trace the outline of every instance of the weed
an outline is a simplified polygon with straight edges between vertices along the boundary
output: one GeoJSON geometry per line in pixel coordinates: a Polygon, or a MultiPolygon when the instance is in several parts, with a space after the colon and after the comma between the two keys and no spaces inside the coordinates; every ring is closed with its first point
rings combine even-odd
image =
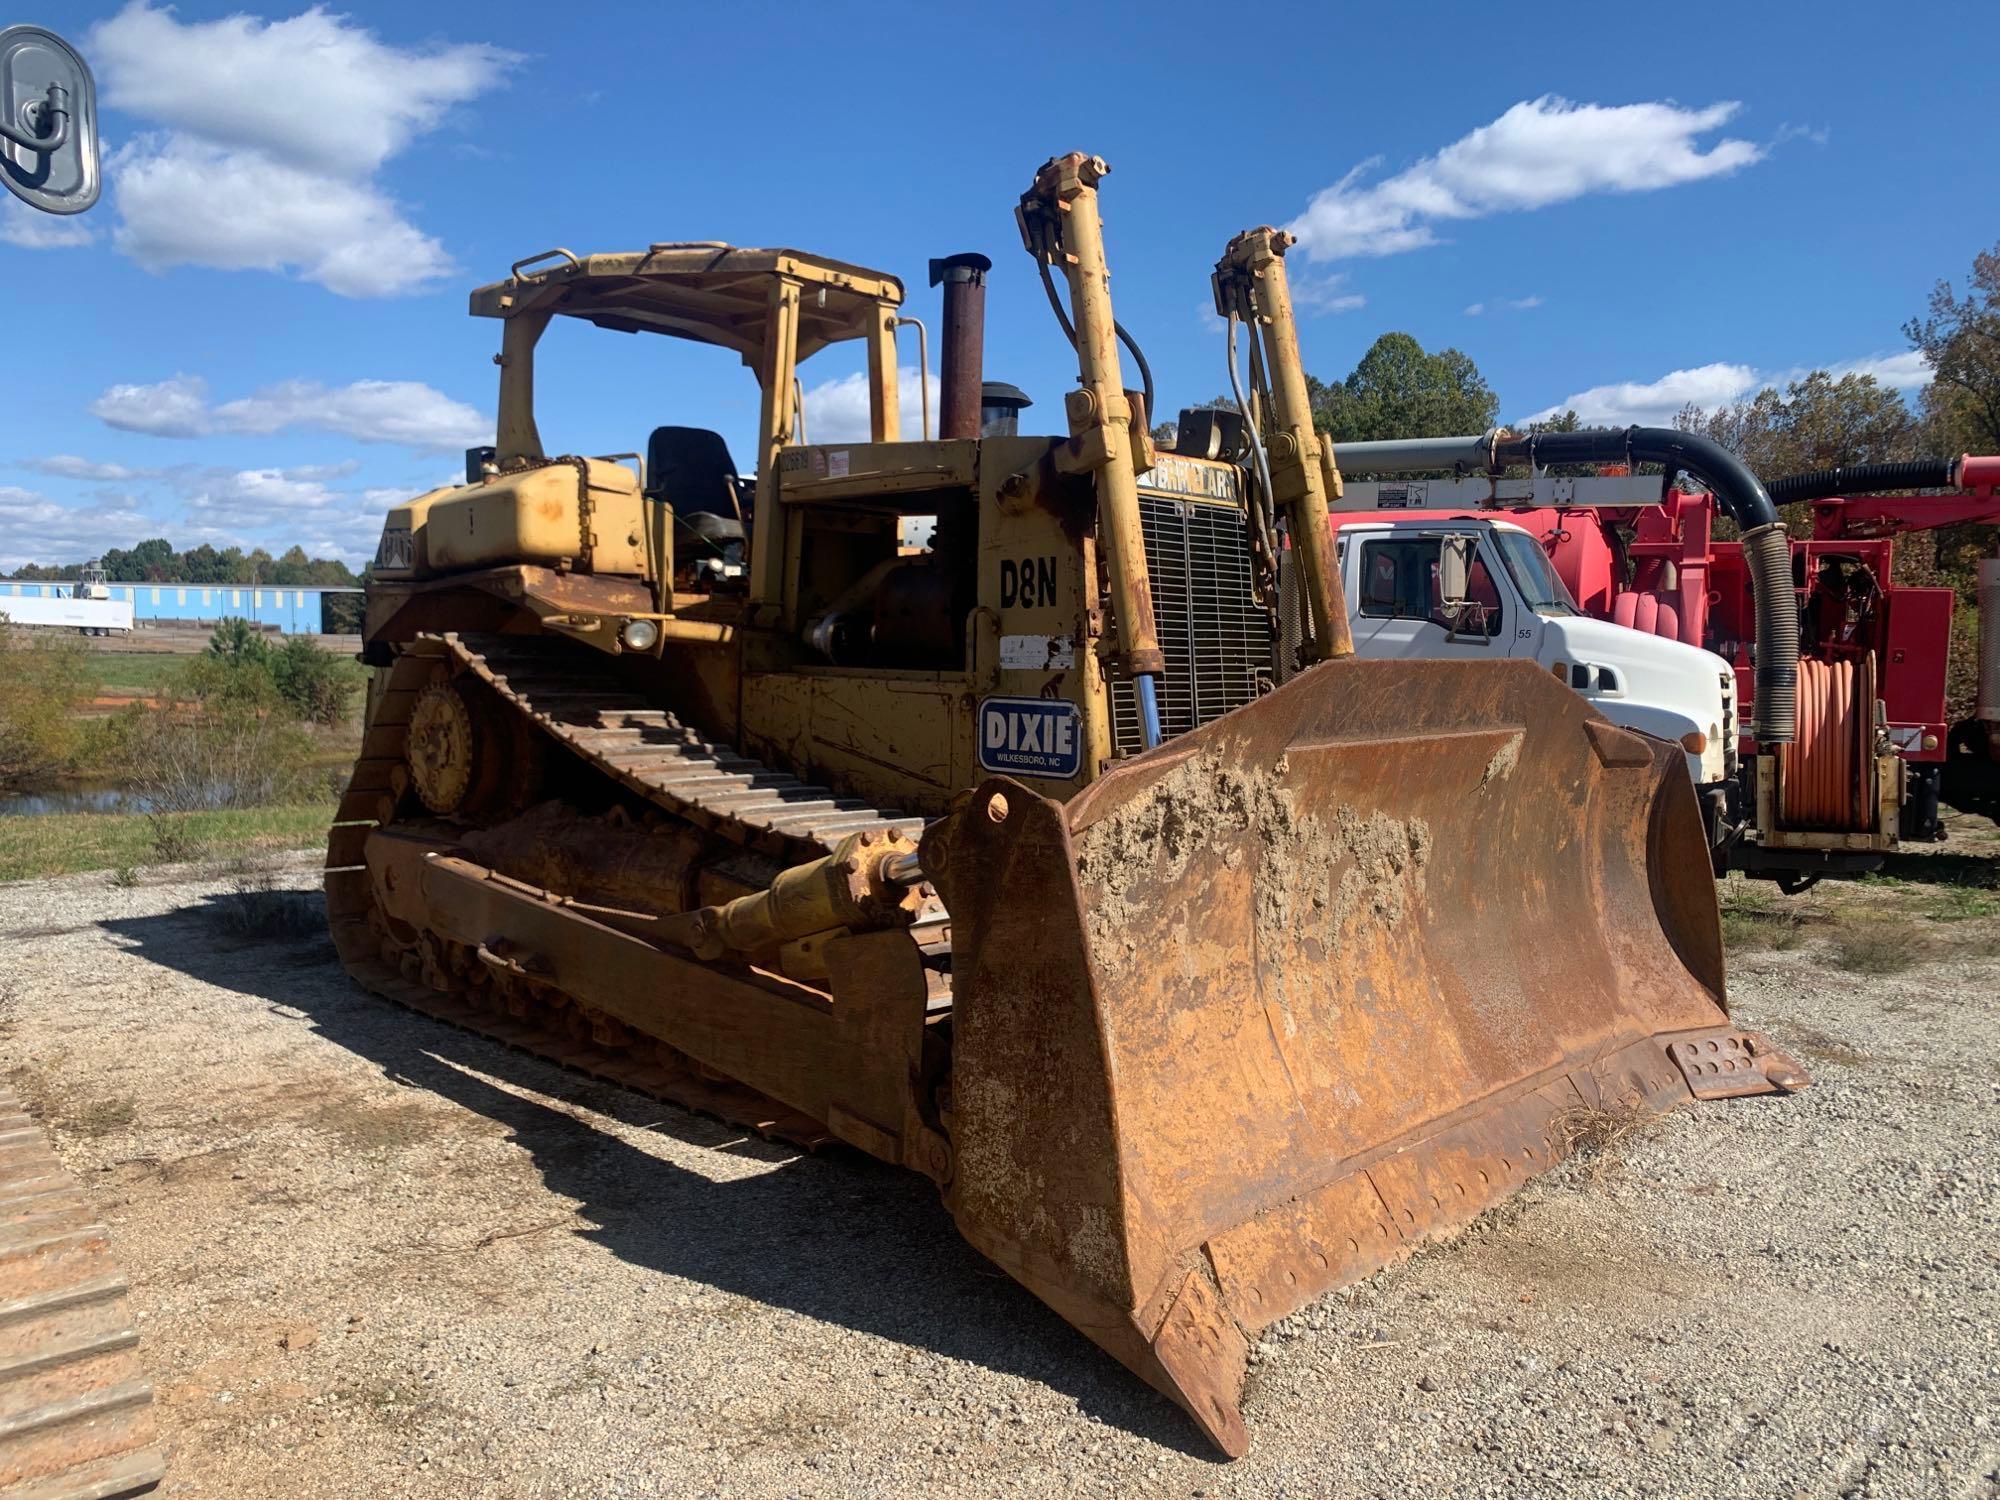
{"type": "Polygon", "coordinates": [[[1833,951],[1839,967],[1854,974],[1885,975],[1904,971],[1929,956],[1929,937],[1911,920],[1884,917],[1858,919],[1844,929],[1834,942],[1833,951]]]}
{"type": "Polygon", "coordinates": [[[112,871],[111,882],[114,886],[123,889],[129,889],[137,886],[139,882],[138,876],[133,866],[129,864],[120,864],[112,871]]]}
{"type": "Polygon", "coordinates": [[[168,863],[186,862],[196,858],[202,851],[203,845],[193,831],[190,820],[179,812],[154,811],[146,815],[150,832],[150,847],[157,860],[168,863]]]}
{"type": "Polygon", "coordinates": [[[1585,1175],[1593,1179],[1622,1164],[1623,1146],[1654,1126],[1658,1117],[1643,1107],[1605,1108],[1578,1104],[1562,1112],[1552,1123],[1559,1156],[1586,1159],[1585,1175]]]}
{"type": "Polygon", "coordinates": [[[232,863],[231,892],[214,898],[207,909],[212,919],[225,935],[238,941],[290,941],[325,931],[323,902],[320,892],[278,889],[276,872],[270,866],[240,857],[232,863]]]}
{"type": "Polygon", "coordinates": [[[129,1097],[95,1100],[81,1106],[72,1117],[62,1122],[73,1132],[87,1136],[100,1136],[125,1128],[135,1121],[137,1114],[135,1101],[129,1097]]]}

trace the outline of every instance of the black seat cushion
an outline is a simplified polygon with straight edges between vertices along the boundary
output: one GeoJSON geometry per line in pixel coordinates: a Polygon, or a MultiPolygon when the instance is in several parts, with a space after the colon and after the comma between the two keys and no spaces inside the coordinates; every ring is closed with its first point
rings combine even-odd
{"type": "Polygon", "coordinates": [[[646,449],[647,497],[666,503],[683,522],[700,515],[724,518],[739,526],[738,509],[739,480],[724,438],[712,430],[690,427],[664,426],[654,429],[646,449]]]}

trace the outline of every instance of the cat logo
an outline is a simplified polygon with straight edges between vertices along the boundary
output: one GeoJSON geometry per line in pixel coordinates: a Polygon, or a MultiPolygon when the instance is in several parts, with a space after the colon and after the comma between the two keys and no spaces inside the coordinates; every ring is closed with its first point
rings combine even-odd
{"type": "Polygon", "coordinates": [[[412,530],[406,528],[384,527],[374,562],[377,569],[408,570],[414,568],[414,538],[412,530]]]}

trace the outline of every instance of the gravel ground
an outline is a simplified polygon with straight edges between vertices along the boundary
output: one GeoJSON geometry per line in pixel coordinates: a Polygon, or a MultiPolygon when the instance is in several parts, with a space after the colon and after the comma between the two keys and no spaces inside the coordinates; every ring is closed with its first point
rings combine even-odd
{"type": "Polygon", "coordinates": [[[1819,1078],[1803,1096],[1700,1106],[1536,1186],[1460,1239],[1302,1313],[1266,1337],[1245,1405],[1254,1447],[1238,1464],[1216,1462],[1180,1416],[962,1244],[924,1183],[845,1153],[804,1157],[563,1072],[366,997],[339,974],[306,895],[296,938],[250,943],[228,933],[229,883],[173,872],[126,889],[99,875],[0,887],[0,1057],[102,1205],[129,1273],[174,1459],[167,1493],[226,1496],[1077,1495],[2000,1495],[2000,1184],[1994,958],[1955,958],[1877,980],[1834,972],[1819,942],[1735,964],[1738,1016],[1795,1044],[1819,1078]]]}

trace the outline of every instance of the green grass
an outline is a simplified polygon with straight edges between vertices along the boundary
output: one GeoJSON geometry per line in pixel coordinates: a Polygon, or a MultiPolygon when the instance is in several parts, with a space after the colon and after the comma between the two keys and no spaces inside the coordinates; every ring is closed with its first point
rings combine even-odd
{"type": "Polygon", "coordinates": [[[1721,915],[1721,932],[1726,949],[1737,952],[1788,951],[1802,944],[1807,913],[1795,902],[1775,896],[1763,883],[1732,877],[1718,887],[1721,915]]]}
{"type": "Polygon", "coordinates": [[[1947,886],[1937,889],[1934,898],[1923,907],[1923,915],[1937,922],[1956,922],[1980,920],[2000,913],[2000,898],[1963,886],[1947,886]]]}
{"type": "MultiPolygon", "coordinates": [[[[0,818],[0,881],[34,879],[93,870],[122,870],[158,862],[153,821],[144,814],[85,814],[0,818]]],[[[181,819],[190,838],[207,854],[261,849],[280,850],[315,847],[324,840],[334,810],[329,802],[307,805],[192,813],[181,819]]]]}
{"type": "Polygon", "coordinates": [[[170,678],[186,664],[188,656],[165,653],[122,654],[99,650],[91,654],[90,667],[100,692],[149,696],[158,693],[170,678]]]}

